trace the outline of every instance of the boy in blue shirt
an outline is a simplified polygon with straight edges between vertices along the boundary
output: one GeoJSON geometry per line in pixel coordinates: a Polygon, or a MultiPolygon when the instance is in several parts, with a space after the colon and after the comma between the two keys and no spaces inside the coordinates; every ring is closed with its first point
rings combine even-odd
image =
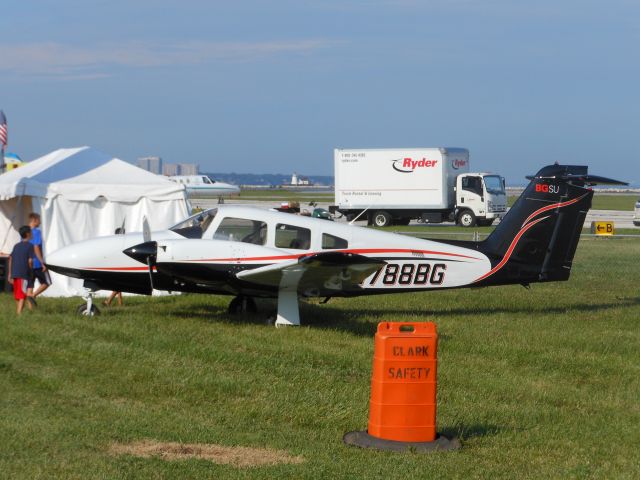
{"type": "MultiPolygon", "coordinates": [[[[26,297],[28,280],[31,276],[31,271],[35,255],[33,246],[29,241],[31,237],[31,228],[28,226],[22,226],[19,230],[21,241],[15,245],[9,258],[9,273],[8,280],[13,286],[14,297],[16,301],[16,311],[19,316],[23,309],[26,297]]],[[[28,304],[29,309],[32,310],[32,305],[28,304]]]]}
{"type": "Polygon", "coordinates": [[[39,214],[33,212],[29,214],[29,225],[31,229],[32,235],[30,242],[34,248],[34,254],[32,274],[29,280],[27,294],[27,300],[31,305],[36,306],[35,298],[47,289],[51,284],[51,279],[48,271],[44,263],[42,245],[42,234],[40,228],[41,218],[39,214]],[[33,290],[36,278],[40,284],[34,294],[33,290]]]}

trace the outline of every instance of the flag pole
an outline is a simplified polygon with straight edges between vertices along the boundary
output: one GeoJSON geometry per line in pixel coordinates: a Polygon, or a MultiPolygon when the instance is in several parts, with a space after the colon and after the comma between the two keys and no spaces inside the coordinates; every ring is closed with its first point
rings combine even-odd
{"type": "Polygon", "coordinates": [[[6,117],[3,111],[0,109],[0,138],[0,156],[0,174],[4,174],[6,170],[5,157],[5,148],[7,143],[8,137],[8,131],[6,117]]]}

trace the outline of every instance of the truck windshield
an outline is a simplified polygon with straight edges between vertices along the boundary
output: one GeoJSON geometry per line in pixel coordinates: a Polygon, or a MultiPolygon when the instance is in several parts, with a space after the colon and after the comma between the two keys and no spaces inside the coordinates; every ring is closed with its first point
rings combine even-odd
{"type": "Polygon", "coordinates": [[[497,195],[505,193],[504,185],[501,177],[496,175],[492,175],[488,176],[484,176],[484,179],[486,190],[488,193],[497,195]]]}
{"type": "Polygon", "coordinates": [[[176,225],[170,228],[170,230],[184,237],[192,239],[200,239],[215,217],[217,213],[217,209],[216,208],[200,212],[190,217],[176,225]]]}

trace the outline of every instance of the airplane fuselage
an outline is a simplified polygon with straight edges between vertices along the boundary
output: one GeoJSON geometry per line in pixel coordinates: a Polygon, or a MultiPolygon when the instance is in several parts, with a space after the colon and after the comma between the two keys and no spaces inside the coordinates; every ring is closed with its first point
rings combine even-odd
{"type": "Polygon", "coordinates": [[[88,286],[100,289],[145,293],[150,292],[152,280],[155,288],[164,290],[269,297],[278,295],[278,288],[257,283],[237,277],[240,272],[295,261],[327,252],[359,255],[380,262],[380,266],[356,285],[342,281],[339,277],[324,279],[323,283],[300,292],[304,296],[348,296],[459,287],[470,284],[492,268],[489,259],[480,252],[448,244],[314,218],[248,207],[222,206],[217,209],[214,219],[200,238],[186,238],[171,230],[153,233],[152,237],[159,245],[151,280],[148,267],[123,253],[126,248],[144,242],[141,233],[101,237],[72,245],[50,255],[47,261],[53,270],[73,277],[85,279],[88,286]],[[257,225],[264,230],[261,236],[234,238],[233,232],[248,233],[241,226],[257,225]],[[237,224],[227,228],[230,219],[237,224]]]}

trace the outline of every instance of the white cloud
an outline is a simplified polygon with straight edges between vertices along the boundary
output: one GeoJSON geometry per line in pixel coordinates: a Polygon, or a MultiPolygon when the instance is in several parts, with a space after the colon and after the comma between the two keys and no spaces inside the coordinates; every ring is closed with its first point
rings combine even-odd
{"type": "Polygon", "coordinates": [[[335,41],[312,40],[253,42],[204,42],[196,41],[171,44],[149,44],[138,42],[118,44],[107,44],[91,47],[80,47],[57,43],[0,44],[0,72],[21,76],[36,76],[55,77],[65,79],[91,79],[109,76],[114,67],[141,68],[197,65],[215,61],[230,61],[245,62],[285,54],[307,54],[316,50],[337,45],[335,41]]]}

